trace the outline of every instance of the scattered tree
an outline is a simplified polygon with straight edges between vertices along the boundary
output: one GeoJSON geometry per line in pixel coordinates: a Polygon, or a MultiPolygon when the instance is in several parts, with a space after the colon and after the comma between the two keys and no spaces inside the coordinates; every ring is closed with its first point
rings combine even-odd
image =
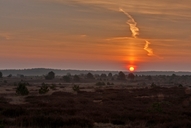
{"type": "Polygon", "coordinates": [[[0,78],[4,77],[3,76],[2,72],[0,72],[0,78]]]}
{"type": "Polygon", "coordinates": [[[129,79],[134,80],[135,76],[133,73],[129,73],[128,76],[129,79]]]}
{"type": "Polygon", "coordinates": [[[62,77],[64,78],[63,79],[64,81],[69,83],[70,81],[71,83],[71,77],[67,75],[66,75],[62,77]]]}
{"type": "Polygon", "coordinates": [[[125,75],[121,70],[118,75],[118,80],[126,80],[126,76],[125,75]]]}
{"type": "Polygon", "coordinates": [[[109,73],[108,76],[110,78],[112,78],[113,74],[112,76],[112,73],[109,73]]]}
{"type": "Polygon", "coordinates": [[[73,79],[75,83],[76,82],[80,82],[80,77],[78,75],[74,75],[73,79]]]}
{"type": "Polygon", "coordinates": [[[101,74],[101,78],[106,79],[107,77],[107,75],[105,74],[101,74]]]}
{"type": "Polygon", "coordinates": [[[55,77],[55,73],[52,71],[48,73],[45,77],[45,79],[50,80],[54,79],[55,77]]]}
{"type": "Polygon", "coordinates": [[[87,75],[87,79],[94,79],[94,75],[93,77],[92,73],[88,73],[87,75]]]}

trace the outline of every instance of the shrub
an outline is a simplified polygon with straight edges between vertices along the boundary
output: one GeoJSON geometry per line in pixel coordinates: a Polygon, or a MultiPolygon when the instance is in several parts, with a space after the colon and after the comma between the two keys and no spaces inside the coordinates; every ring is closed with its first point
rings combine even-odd
{"type": "Polygon", "coordinates": [[[40,89],[39,90],[39,94],[44,94],[48,92],[49,91],[48,86],[47,84],[43,83],[42,84],[42,85],[40,89]]]}
{"type": "Polygon", "coordinates": [[[56,90],[56,85],[54,84],[53,83],[50,87],[50,89],[55,90],[56,90]]]}
{"type": "Polygon", "coordinates": [[[74,85],[73,88],[74,91],[78,92],[80,90],[79,85],[74,85]]]}
{"type": "Polygon", "coordinates": [[[24,82],[23,84],[23,82],[19,82],[17,86],[18,86],[16,89],[16,93],[19,95],[28,95],[29,93],[28,89],[27,89],[26,85],[30,85],[29,84],[24,82]]]}

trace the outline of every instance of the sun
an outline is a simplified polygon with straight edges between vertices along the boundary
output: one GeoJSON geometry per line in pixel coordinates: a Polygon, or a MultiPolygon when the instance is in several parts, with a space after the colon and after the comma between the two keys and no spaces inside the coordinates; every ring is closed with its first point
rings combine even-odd
{"type": "Polygon", "coordinates": [[[132,72],[135,70],[133,66],[129,67],[129,70],[132,72]]]}

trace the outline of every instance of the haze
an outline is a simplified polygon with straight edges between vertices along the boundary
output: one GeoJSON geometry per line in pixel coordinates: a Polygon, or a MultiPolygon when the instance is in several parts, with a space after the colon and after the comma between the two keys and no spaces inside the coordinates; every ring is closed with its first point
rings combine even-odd
{"type": "Polygon", "coordinates": [[[91,1],[87,0],[0,0],[0,61],[1,59],[0,69],[21,68],[34,68],[39,67],[48,68],[102,70],[127,70],[129,65],[133,65],[137,71],[153,70],[158,71],[191,71],[191,5],[191,0],[185,0],[178,1],[168,0],[155,1],[147,0],[142,1],[138,0],[95,0],[91,1]],[[137,24],[136,25],[139,29],[139,34],[137,38],[132,37],[132,32],[130,26],[126,23],[131,19],[118,9],[122,9],[132,17],[137,24]],[[147,50],[152,50],[153,54],[149,54],[147,50]]]}

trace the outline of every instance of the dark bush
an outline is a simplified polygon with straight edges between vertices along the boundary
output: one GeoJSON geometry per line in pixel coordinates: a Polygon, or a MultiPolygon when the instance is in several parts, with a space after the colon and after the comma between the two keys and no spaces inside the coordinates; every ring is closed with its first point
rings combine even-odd
{"type": "Polygon", "coordinates": [[[75,85],[72,87],[74,91],[78,92],[80,90],[79,85],[75,85]]]}
{"type": "Polygon", "coordinates": [[[49,91],[48,86],[47,84],[43,83],[42,84],[42,85],[40,89],[39,90],[39,94],[44,94],[48,92],[49,91]]]}
{"type": "Polygon", "coordinates": [[[16,93],[19,95],[28,95],[29,93],[29,92],[26,86],[30,84],[23,82],[19,82],[16,89],[16,93]]]}

